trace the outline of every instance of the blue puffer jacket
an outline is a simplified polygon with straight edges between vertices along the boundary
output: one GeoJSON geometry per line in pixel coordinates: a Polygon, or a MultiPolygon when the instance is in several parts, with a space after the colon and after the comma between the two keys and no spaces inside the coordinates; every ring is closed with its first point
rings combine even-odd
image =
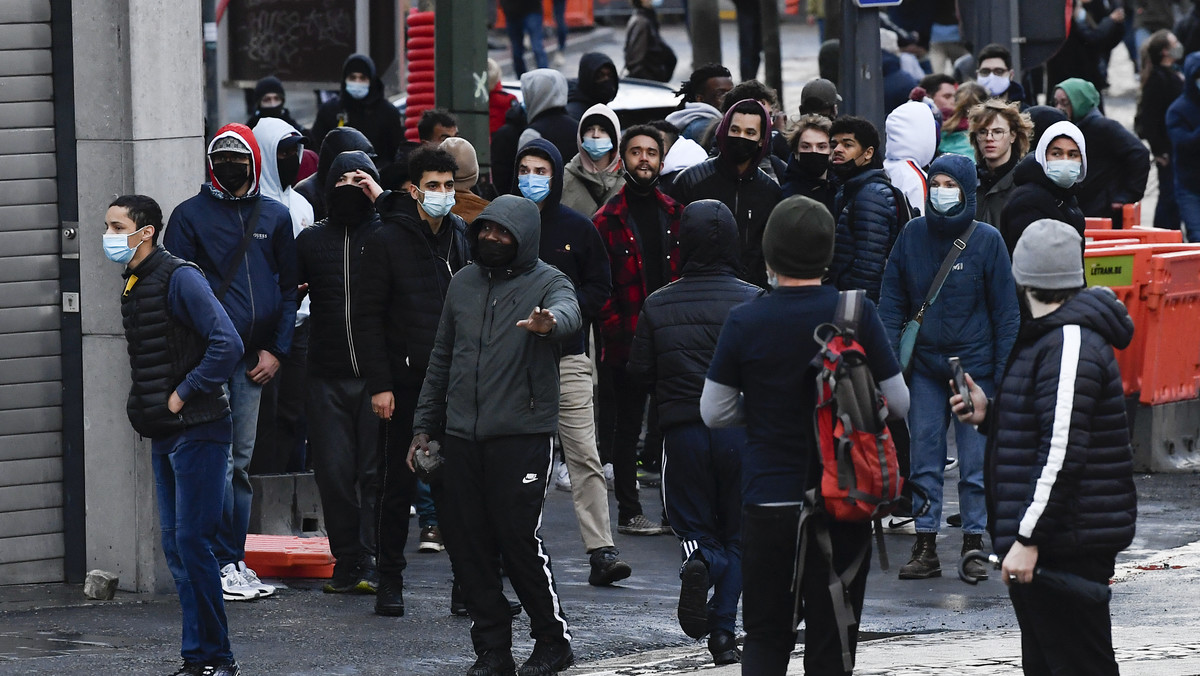
{"type": "Polygon", "coordinates": [[[829,272],[829,281],[840,290],[864,289],[870,299],[878,303],[884,268],[897,235],[897,204],[885,171],[881,169],[867,169],[846,180],[839,190],[836,202],[837,220],[834,255],[829,272]]]}
{"type": "MultiPolygon", "coordinates": [[[[960,357],[965,370],[993,383],[998,382],[1019,329],[1020,317],[1010,260],[1001,234],[989,224],[979,223],[946,279],[939,295],[926,311],[913,354],[912,368],[942,383],[952,376],[946,359],[951,356],[960,357]]],[[[898,355],[902,328],[919,310],[954,242],[972,222],[976,207],[977,178],[972,161],[959,155],[943,155],[930,166],[930,182],[940,173],[954,178],[965,194],[965,200],[944,216],[926,205],[927,216],[914,219],[902,231],[891,252],[884,275],[879,315],[898,355]]]]}
{"type": "Polygon", "coordinates": [[[1200,88],[1197,84],[1200,80],[1200,52],[1187,55],[1184,65],[1185,84],[1184,93],[1171,104],[1167,111],[1166,120],[1167,132],[1172,144],[1172,155],[1176,169],[1176,185],[1195,187],[1200,184],[1200,88]]]}
{"type": "Polygon", "coordinates": [[[996,552],[1002,555],[1017,541],[1038,547],[1038,564],[1105,582],[1112,573],[1116,554],[1130,544],[1134,536],[1137,511],[1130,442],[1121,377],[1113,350],[1127,347],[1135,330],[1126,310],[1108,287],[1086,288],[1051,314],[1030,321],[1023,326],[1010,366],[979,430],[989,434],[986,469],[989,529],[996,552]]]}

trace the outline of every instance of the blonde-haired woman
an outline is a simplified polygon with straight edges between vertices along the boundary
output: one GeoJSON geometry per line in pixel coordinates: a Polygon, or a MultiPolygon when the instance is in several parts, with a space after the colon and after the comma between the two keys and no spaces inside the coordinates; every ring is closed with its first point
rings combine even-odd
{"type": "Polygon", "coordinates": [[[976,82],[965,82],[959,86],[955,94],[953,112],[942,124],[942,139],[938,148],[938,154],[952,154],[961,155],[975,161],[975,153],[969,139],[969,112],[975,106],[989,98],[987,91],[976,82]]]}

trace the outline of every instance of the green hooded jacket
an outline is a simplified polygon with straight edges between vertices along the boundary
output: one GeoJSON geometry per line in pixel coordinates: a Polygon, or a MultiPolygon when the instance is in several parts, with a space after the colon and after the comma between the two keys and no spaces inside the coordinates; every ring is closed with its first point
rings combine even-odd
{"type": "Polygon", "coordinates": [[[1056,89],[1062,89],[1070,101],[1072,108],[1072,122],[1080,119],[1098,107],[1100,100],[1100,96],[1095,86],[1089,81],[1079,78],[1070,78],[1058,84],[1056,89]]]}

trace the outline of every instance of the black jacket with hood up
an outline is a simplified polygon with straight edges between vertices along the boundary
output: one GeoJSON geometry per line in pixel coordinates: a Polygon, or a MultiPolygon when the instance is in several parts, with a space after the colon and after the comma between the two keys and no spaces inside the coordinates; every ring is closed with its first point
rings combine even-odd
{"type": "Polygon", "coordinates": [[[1075,196],[1078,184],[1065,189],[1060,187],[1047,177],[1043,168],[1036,160],[1035,154],[1031,153],[1021,160],[1013,171],[1015,187],[1002,211],[998,228],[1003,236],[1010,256],[1024,230],[1035,221],[1046,218],[1062,221],[1073,226],[1082,236],[1087,222],[1075,196]]]}
{"type": "Polygon", "coordinates": [[[397,110],[385,96],[383,82],[378,78],[375,65],[369,56],[362,54],[353,54],[345,60],[343,68],[343,80],[339,96],[321,105],[311,133],[318,144],[322,144],[326,134],[338,126],[349,126],[359,130],[373,145],[382,166],[390,162],[404,136],[403,122],[397,110]],[[346,92],[345,77],[351,71],[367,73],[371,81],[370,91],[366,97],[360,100],[355,99],[346,92]]]}
{"type": "Polygon", "coordinates": [[[731,211],[718,200],[700,200],[684,208],[680,228],[680,251],[683,263],[682,278],[652,293],[646,300],[639,316],[627,370],[655,386],[660,426],[664,429],[687,423],[702,423],[699,402],[705,379],[723,325],[731,309],[758,296],[763,291],[758,287],[738,279],[738,232],[731,211]]]}
{"type": "Polygon", "coordinates": [[[335,127],[325,136],[325,143],[317,142],[320,148],[317,172],[296,184],[294,190],[306,199],[313,207],[315,220],[319,221],[327,216],[325,184],[331,166],[339,154],[346,151],[361,151],[374,158],[375,152],[371,142],[360,132],[352,127],[335,127]]]}
{"type": "Polygon", "coordinates": [[[581,120],[588,109],[597,104],[609,104],[615,97],[619,84],[619,75],[614,63],[610,57],[600,52],[588,52],[581,57],[577,78],[568,82],[569,91],[566,111],[571,117],[581,120]],[[595,73],[606,66],[613,71],[612,92],[603,91],[594,83],[595,73]]]}
{"type": "Polygon", "coordinates": [[[685,206],[699,199],[718,199],[730,209],[738,226],[741,267],[739,278],[765,288],[766,282],[765,260],[762,253],[762,234],[769,215],[781,198],[781,187],[757,166],[769,152],[771,129],[769,114],[762,108],[763,129],[761,137],[766,140],[744,174],[739,174],[736,165],[726,156],[726,146],[733,113],[739,102],[725,114],[716,132],[717,156],[686,169],[677,176],[668,195],[685,206]]]}
{"type": "MultiPolygon", "coordinates": [[[[535,149],[549,157],[553,167],[550,194],[542,201],[539,258],[560,270],[570,278],[575,288],[580,311],[585,324],[595,319],[611,292],[612,286],[609,257],[602,238],[590,219],[576,211],[560,204],[563,184],[563,161],[556,148],[544,139],[536,139],[520,149],[517,159],[535,149]]],[[[573,340],[565,340],[562,349],[564,355],[583,354],[586,350],[586,334],[582,329],[573,340]]]]}

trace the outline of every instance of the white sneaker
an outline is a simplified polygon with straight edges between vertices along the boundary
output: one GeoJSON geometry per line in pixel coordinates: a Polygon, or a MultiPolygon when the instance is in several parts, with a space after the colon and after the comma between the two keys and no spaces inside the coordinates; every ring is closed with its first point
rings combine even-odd
{"type": "Polygon", "coordinates": [[[959,465],[959,460],[956,456],[955,458],[948,458],[945,464],[944,472],[948,473],[958,469],[959,465]]]}
{"type": "Polygon", "coordinates": [[[565,492],[570,492],[572,488],[568,467],[565,462],[559,462],[554,473],[554,484],[556,489],[565,492]]]}
{"type": "Polygon", "coordinates": [[[417,516],[417,512],[415,506],[416,505],[410,505],[410,510],[409,517],[412,518],[417,516]]]}
{"type": "Polygon", "coordinates": [[[610,462],[603,465],[602,469],[608,491],[614,491],[614,475],[613,466],[610,462]]]}
{"type": "Polygon", "coordinates": [[[244,561],[238,562],[238,571],[242,576],[248,586],[257,590],[260,598],[270,597],[276,591],[276,587],[261,581],[254,570],[247,567],[244,561]]]}
{"type": "Polygon", "coordinates": [[[221,570],[221,580],[224,600],[228,602],[256,600],[260,595],[258,590],[247,583],[235,564],[227,564],[221,570]]]}
{"type": "Polygon", "coordinates": [[[898,534],[915,535],[915,519],[911,517],[888,516],[882,520],[884,532],[888,534],[898,534]]]}
{"type": "Polygon", "coordinates": [[[553,68],[560,69],[565,66],[565,58],[561,51],[557,51],[552,54],[551,59],[551,65],[553,68]]]}

